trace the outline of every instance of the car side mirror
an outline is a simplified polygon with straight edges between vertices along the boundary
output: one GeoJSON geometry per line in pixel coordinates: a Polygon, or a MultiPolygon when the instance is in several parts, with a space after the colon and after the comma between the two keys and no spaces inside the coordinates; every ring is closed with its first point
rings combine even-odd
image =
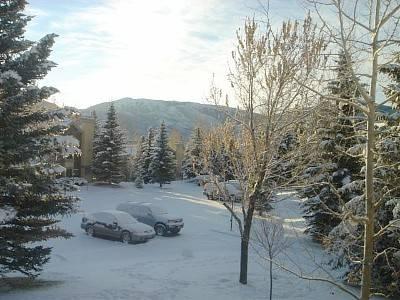
{"type": "Polygon", "coordinates": [[[118,226],[118,223],[117,222],[113,222],[112,226],[115,230],[118,226]]]}

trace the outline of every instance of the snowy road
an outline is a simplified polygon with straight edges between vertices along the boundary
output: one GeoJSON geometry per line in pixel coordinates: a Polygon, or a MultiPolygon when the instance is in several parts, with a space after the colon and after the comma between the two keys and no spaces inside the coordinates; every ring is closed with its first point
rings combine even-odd
{"type": "MultiPolygon", "coordinates": [[[[85,186],[78,194],[82,199],[80,213],[63,220],[63,226],[76,236],[69,240],[53,240],[48,243],[54,247],[51,261],[46,266],[40,278],[48,280],[55,280],[63,282],[51,287],[7,292],[0,295],[0,299],[8,300],[23,299],[31,300],[76,299],[207,299],[266,299],[268,292],[267,269],[263,268],[258,257],[252,253],[250,257],[248,285],[238,284],[240,239],[236,230],[230,232],[230,215],[219,202],[205,200],[201,188],[192,184],[177,182],[160,189],[155,186],[147,186],[142,190],[135,189],[132,185],[126,184],[119,188],[85,186]],[[89,237],[80,228],[80,220],[84,212],[92,212],[104,209],[114,209],[116,205],[125,201],[149,201],[165,208],[176,216],[183,216],[186,226],[178,236],[164,237],[156,237],[145,244],[127,245],[114,241],[89,237]]],[[[314,259],[318,261],[322,255],[321,250],[302,234],[303,221],[300,217],[299,201],[295,199],[287,199],[275,204],[276,208],[272,213],[283,220],[287,236],[291,242],[291,246],[283,260],[292,267],[299,265],[303,271],[316,270],[314,259]]],[[[350,299],[350,297],[327,284],[300,280],[280,270],[274,270],[274,299],[350,299]]]]}

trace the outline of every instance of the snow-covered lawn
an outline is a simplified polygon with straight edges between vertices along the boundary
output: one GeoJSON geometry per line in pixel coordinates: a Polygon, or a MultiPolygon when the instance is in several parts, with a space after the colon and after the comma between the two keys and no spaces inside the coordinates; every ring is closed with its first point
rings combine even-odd
{"type": "MultiPolygon", "coordinates": [[[[248,285],[238,284],[239,269],[240,239],[234,223],[234,232],[230,231],[230,216],[227,210],[218,202],[206,200],[200,187],[189,183],[176,182],[161,189],[155,186],[147,186],[142,190],[135,189],[132,184],[124,184],[121,188],[84,186],[78,194],[82,200],[79,213],[62,220],[63,226],[76,236],[69,240],[52,240],[48,243],[53,247],[52,260],[46,265],[40,279],[60,281],[62,283],[50,287],[7,292],[0,295],[3,300],[20,299],[143,299],[266,299],[268,294],[268,281],[267,270],[252,250],[250,254],[248,285]],[[185,227],[179,235],[167,237],[156,237],[147,243],[127,245],[114,241],[89,237],[80,228],[82,213],[114,208],[123,201],[147,201],[155,203],[177,216],[184,217],[185,227]]],[[[311,242],[302,232],[304,221],[300,216],[299,200],[291,198],[275,204],[276,209],[272,213],[283,220],[287,235],[292,245],[287,251],[288,258],[284,254],[279,258],[293,267],[298,264],[304,272],[317,269],[313,257],[318,261],[324,256],[319,247],[311,242]]],[[[274,270],[274,299],[350,299],[350,297],[327,284],[301,280],[283,271],[274,270]]]]}

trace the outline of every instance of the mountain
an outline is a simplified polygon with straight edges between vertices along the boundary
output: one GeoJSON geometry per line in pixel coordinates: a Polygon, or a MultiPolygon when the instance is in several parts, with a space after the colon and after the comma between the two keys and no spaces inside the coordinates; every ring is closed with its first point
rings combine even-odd
{"type": "MultiPolygon", "coordinates": [[[[127,135],[130,139],[135,136],[145,135],[149,127],[157,128],[164,119],[169,130],[176,129],[186,139],[191,135],[192,131],[196,126],[206,127],[211,127],[223,123],[226,118],[226,116],[219,107],[213,105],[190,102],[169,101],[145,99],[122,98],[113,102],[118,115],[119,122],[122,128],[127,131],[127,135]]],[[[104,102],[79,111],[84,115],[89,115],[95,110],[100,122],[105,121],[107,112],[111,102],[104,102]]],[[[392,109],[388,106],[380,106],[379,111],[383,113],[390,113],[392,109]]],[[[234,108],[230,112],[234,114],[234,108]]]]}
{"type": "MultiPolygon", "coordinates": [[[[160,123],[164,120],[168,128],[178,130],[184,138],[189,137],[192,131],[196,126],[209,127],[221,124],[225,119],[225,114],[218,110],[218,106],[212,105],[189,102],[169,101],[145,99],[140,99],[125,98],[113,101],[118,117],[121,128],[126,130],[129,138],[135,135],[145,135],[149,127],[159,127],[160,123]]],[[[88,108],[81,110],[82,115],[89,115],[95,110],[100,122],[104,121],[111,102],[107,102],[92,106],[88,108]]]]}

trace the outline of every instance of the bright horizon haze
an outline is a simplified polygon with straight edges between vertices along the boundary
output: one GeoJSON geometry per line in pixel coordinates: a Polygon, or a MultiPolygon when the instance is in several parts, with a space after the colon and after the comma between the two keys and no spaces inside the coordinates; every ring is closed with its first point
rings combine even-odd
{"type": "MultiPolygon", "coordinates": [[[[85,108],[98,103],[110,101],[126,97],[198,102],[205,103],[210,83],[214,72],[218,86],[225,88],[231,53],[235,49],[236,30],[244,25],[245,18],[260,15],[260,2],[256,0],[154,0],[150,1],[128,0],[73,0],[65,1],[43,0],[28,0],[26,14],[35,16],[27,27],[26,38],[36,41],[48,33],[58,34],[50,59],[59,64],[38,84],[54,86],[61,91],[50,100],[57,104],[85,108]]],[[[301,18],[305,13],[296,0],[270,0],[270,11],[274,21],[279,22],[287,18],[301,18]]]]}

